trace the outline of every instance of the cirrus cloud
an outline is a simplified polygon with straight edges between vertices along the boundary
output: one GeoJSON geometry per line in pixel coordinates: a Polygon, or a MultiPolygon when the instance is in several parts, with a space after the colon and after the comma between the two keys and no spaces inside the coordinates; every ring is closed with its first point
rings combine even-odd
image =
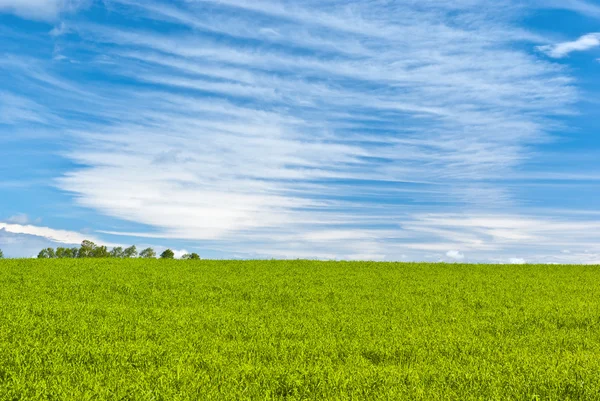
{"type": "Polygon", "coordinates": [[[15,14],[21,17],[39,20],[45,20],[49,21],[57,19],[61,13],[74,11],[81,7],[88,0],[0,0],[0,12],[7,12],[15,14]]]}

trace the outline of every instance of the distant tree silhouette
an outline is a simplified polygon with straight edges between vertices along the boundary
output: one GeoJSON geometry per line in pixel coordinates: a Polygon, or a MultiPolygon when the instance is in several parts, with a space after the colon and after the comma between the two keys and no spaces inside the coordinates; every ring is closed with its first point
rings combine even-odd
{"type": "Polygon", "coordinates": [[[40,251],[37,257],[41,259],[45,259],[56,258],[56,254],[53,248],[47,248],[40,251]]]}
{"type": "Polygon", "coordinates": [[[147,248],[143,250],[139,253],[140,258],[145,258],[149,259],[152,258],[156,258],[156,252],[151,248],[147,248]]]}
{"type": "Polygon", "coordinates": [[[200,256],[196,253],[192,253],[190,254],[184,254],[182,257],[183,260],[200,260],[200,256]]]}
{"type": "MultiPolygon", "coordinates": [[[[110,252],[106,246],[100,246],[89,240],[84,240],[79,248],[70,248],[60,247],[55,250],[52,248],[47,248],[40,251],[37,257],[46,259],[55,258],[134,258],[138,256],[138,252],[136,246],[134,245],[125,249],[121,247],[114,247],[110,252]]],[[[152,248],[146,248],[139,253],[139,257],[150,259],[157,257],[155,250],[152,248]]],[[[161,259],[175,259],[174,252],[170,249],[166,249],[160,256],[161,259]]],[[[196,253],[192,253],[183,255],[182,259],[187,260],[199,260],[200,256],[196,253]]],[[[3,256],[0,249],[0,258],[3,256]]]]}
{"type": "Polygon", "coordinates": [[[4,255],[1,249],[0,250],[0,259],[3,259],[4,257],[4,255]]]}
{"type": "Polygon", "coordinates": [[[92,259],[93,258],[110,258],[111,254],[108,250],[106,246],[96,246],[93,250],[91,254],[92,259]]]}
{"type": "Polygon", "coordinates": [[[96,244],[91,241],[87,240],[84,240],[81,245],[79,249],[77,257],[80,258],[87,258],[94,257],[94,252],[97,246],[96,244]]]}
{"type": "Polygon", "coordinates": [[[114,247],[110,252],[110,257],[115,258],[124,258],[124,251],[122,247],[114,247]]]}
{"type": "Polygon", "coordinates": [[[168,249],[164,251],[160,256],[161,259],[174,259],[174,252],[170,249],[168,249]]]}
{"type": "Polygon", "coordinates": [[[55,256],[57,258],[76,258],[78,254],[78,249],[76,248],[68,248],[60,247],[56,249],[55,256]]]}
{"type": "Polygon", "coordinates": [[[134,258],[138,256],[138,254],[136,246],[135,245],[125,249],[123,252],[123,257],[126,258],[134,258]]]}
{"type": "Polygon", "coordinates": [[[58,247],[57,249],[56,247],[55,256],[58,258],[65,258],[66,248],[62,247],[58,247]]]}

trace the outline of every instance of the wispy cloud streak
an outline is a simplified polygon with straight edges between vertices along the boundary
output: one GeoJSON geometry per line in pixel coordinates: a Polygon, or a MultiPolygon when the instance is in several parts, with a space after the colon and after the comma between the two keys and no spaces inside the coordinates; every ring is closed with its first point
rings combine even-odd
{"type": "Polygon", "coordinates": [[[0,12],[10,12],[23,17],[44,20],[55,20],[61,13],[74,11],[83,5],[88,0],[0,0],[0,12]]]}
{"type": "Polygon", "coordinates": [[[592,33],[583,36],[574,41],[560,43],[552,45],[539,46],[538,49],[553,58],[563,58],[574,52],[589,50],[600,46],[600,33],[592,33]]]}

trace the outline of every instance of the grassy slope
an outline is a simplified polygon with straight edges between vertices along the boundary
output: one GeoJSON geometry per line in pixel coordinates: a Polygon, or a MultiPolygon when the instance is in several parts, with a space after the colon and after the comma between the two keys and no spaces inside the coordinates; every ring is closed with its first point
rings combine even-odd
{"type": "Polygon", "coordinates": [[[568,266],[487,266],[310,262],[304,261],[241,262],[123,261],[18,261],[0,261],[0,400],[219,400],[272,399],[313,400],[441,399],[600,400],[600,274],[598,267],[568,266]]]}

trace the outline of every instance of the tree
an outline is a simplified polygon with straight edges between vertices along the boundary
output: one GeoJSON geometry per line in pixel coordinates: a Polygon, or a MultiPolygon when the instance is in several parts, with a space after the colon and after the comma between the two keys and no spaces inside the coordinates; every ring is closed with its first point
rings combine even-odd
{"type": "Polygon", "coordinates": [[[65,258],[77,258],[78,256],[78,248],[69,248],[65,250],[65,258]]]}
{"type": "Polygon", "coordinates": [[[124,251],[122,247],[115,247],[111,250],[110,255],[110,257],[115,258],[124,258],[124,251]]]}
{"type": "Polygon", "coordinates": [[[78,249],[76,248],[67,248],[59,247],[58,249],[57,247],[55,254],[56,258],[75,258],[77,257],[78,249]]]}
{"type": "Polygon", "coordinates": [[[96,258],[108,258],[112,257],[106,246],[96,246],[93,250],[91,254],[91,257],[96,258]]]}
{"type": "Polygon", "coordinates": [[[142,250],[139,255],[142,258],[150,259],[152,258],[156,258],[156,252],[151,248],[147,248],[143,250],[142,250]]]}
{"type": "Polygon", "coordinates": [[[200,260],[200,256],[196,253],[192,253],[190,254],[184,254],[182,257],[183,260],[200,260]]]}
{"type": "Polygon", "coordinates": [[[4,256],[2,251],[0,248],[0,259],[4,258],[4,256]]]}
{"type": "Polygon", "coordinates": [[[38,257],[39,258],[41,259],[45,259],[56,258],[56,254],[53,248],[46,248],[39,252],[38,257]]]}
{"type": "Polygon", "coordinates": [[[125,249],[123,252],[123,257],[126,258],[134,258],[138,256],[138,254],[136,246],[135,245],[125,249]]]}
{"type": "Polygon", "coordinates": [[[93,257],[93,253],[96,248],[96,244],[90,241],[86,240],[84,240],[81,245],[78,252],[78,258],[86,258],[93,257]]]}
{"type": "Polygon", "coordinates": [[[62,247],[58,247],[55,252],[55,256],[58,258],[63,258],[66,256],[64,256],[66,249],[67,248],[62,247]]]}
{"type": "Polygon", "coordinates": [[[160,256],[161,259],[174,259],[174,252],[170,249],[168,249],[164,251],[160,256]]]}

